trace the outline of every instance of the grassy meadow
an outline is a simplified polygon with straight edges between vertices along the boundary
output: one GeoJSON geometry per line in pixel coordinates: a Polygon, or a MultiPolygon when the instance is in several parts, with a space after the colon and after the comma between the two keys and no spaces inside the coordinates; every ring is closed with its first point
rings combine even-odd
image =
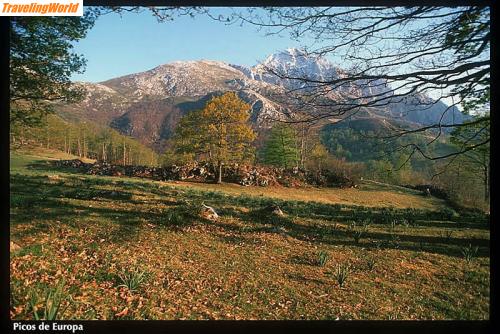
{"type": "Polygon", "coordinates": [[[69,157],[45,150],[29,152],[11,152],[10,239],[15,245],[10,254],[11,319],[17,320],[50,319],[337,319],[489,319],[490,268],[489,223],[483,215],[456,212],[439,199],[422,196],[418,191],[366,181],[357,189],[333,189],[269,187],[245,187],[233,184],[205,184],[189,182],[162,182],[135,178],[94,176],[74,173],[71,169],[55,169],[47,160],[69,157]],[[198,214],[202,203],[213,207],[221,217],[216,221],[205,220],[198,214]],[[260,208],[277,203],[285,216],[266,215],[260,208]]]}

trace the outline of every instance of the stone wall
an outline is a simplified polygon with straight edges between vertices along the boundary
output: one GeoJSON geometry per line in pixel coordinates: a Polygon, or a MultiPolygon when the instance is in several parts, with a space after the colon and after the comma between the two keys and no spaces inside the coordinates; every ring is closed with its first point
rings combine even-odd
{"type": "MultiPolygon", "coordinates": [[[[328,170],[322,170],[318,172],[312,172],[297,168],[291,168],[287,169],[271,167],[232,164],[224,166],[222,178],[224,182],[234,183],[246,186],[275,186],[300,187],[308,185],[323,187],[355,187],[354,183],[351,179],[328,170]]],[[[131,166],[122,166],[99,162],[93,164],[85,163],[79,160],[60,160],[53,163],[60,167],[68,167],[73,168],[85,173],[93,175],[140,177],[166,181],[173,180],[194,180],[206,182],[213,182],[215,178],[214,168],[208,163],[195,163],[178,166],[174,165],[163,167],[131,166]]]]}

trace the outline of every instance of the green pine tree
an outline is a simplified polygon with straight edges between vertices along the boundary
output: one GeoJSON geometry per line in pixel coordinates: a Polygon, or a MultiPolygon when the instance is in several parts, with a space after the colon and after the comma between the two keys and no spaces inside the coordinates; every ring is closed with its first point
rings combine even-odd
{"type": "Polygon", "coordinates": [[[270,135],[265,145],[263,153],[263,159],[265,164],[288,168],[296,166],[299,160],[299,152],[296,145],[296,131],[291,126],[284,124],[276,124],[271,130],[270,135]]]}

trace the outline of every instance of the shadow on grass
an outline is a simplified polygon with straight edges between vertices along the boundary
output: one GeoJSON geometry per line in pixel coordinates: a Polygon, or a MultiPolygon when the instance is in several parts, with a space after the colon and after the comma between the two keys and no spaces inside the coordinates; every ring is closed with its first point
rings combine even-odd
{"type": "MultiPolygon", "coordinates": [[[[414,210],[375,209],[310,202],[287,201],[247,196],[233,197],[219,192],[201,191],[190,189],[182,190],[156,185],[134,184],[124,181],[118,186],[125,188],[139,189],[151,194],[175,197],[178,201],[161,200],[161,202],[171,207],[159,213],[141,207],[145,202],[132,199],[133,193],[125,190],[110,190],[96,189],[96,185],[111,185],[113,181],[99,179],[95,182],[91,180],[50,180],[45,176],[11,175],[11,207],[15,209],[11,217],[12,225],[20,224],[37,219],[49,220],[75,227],[79,226],[77,220],[94,221],[104,220],[117,224],[112,234],[112,242],[118,242],[135,238],[145,222],[179,231],[188,226],[199,224],[211,224],[234,233],[235,237],[226,237],[225,242],[236,243],[245,242],[245,233],[265,232],[276,233],[284,233],[298,240],[317,243],[369,248],[390,248],[429,252],[461,257],[461,248],[468,245],[479,246],[479,256],[489,256],[489,239],[474,239],[410,235],[398,233],[369,232],[364,235],[360,243],[356,243],[348,231],[337,229],[328,221],[343,221],[368,219],[376,221],[388,222],[392,219],[407,219],[412,213],[414,217],[435,217],[436,213],[414,210]],[[246,223],[244,228],[233,224],[224,224],[201,219],[198,214],[202,200],[215,206],[222,217],[232,216],[246,223]],[[70,199],[117,202],[129,204],[128,209],[92,207],[77,203],[62,202],[60,198],[70,199]],[[283,217],[267,213],[260,208],[277,203],[287,214],[283,217]],[[311,219],[318,218],[328,223],[311,225],[299,224],[295,222],[296,217],[311,219]],[[228,205],[241,206],[252,209],[248,212],[228,207],[228,205]]],[[[462,223],[453,227],[462,227],[485,228],[484,224],[474,223],[462,223]]],[[[450,222],[425,222],[424,226],[441,226],[451,227],[450,222]]],[[[20,233],[38,233],[39,229],[35,228],[20,233]]],[[[145,203],[157,203],[156,199],[145,203]]]]}
{"type": "Polygon", "coordinates": [[[243,234],[229,235],[230,236],[223,234],[215,233],[218,238],[218,239],[225,243],[233,245],[262,245],[262,242],[258,239],[250,237],[244,236],[243,234]]]}
{"type": "Polygon", "coordinates": [[[319,279],[313,278],[308,278],[301,274],[293,273],[289,273],[291,274],[286,274],[286,277],[289,279],[303,283],[313,283],[318,285],[322,285],[325,284],[325,281],[319,279]]]}
{"type": "Polygon", "coordinates": [[[304,255],[300,256],[296,255],[294,256],[292,256],[289,260],[291,264],[295,264],[313,266],[318,266],[318,264],[317,260],[314,259],[309,256],[304,255]]]}
{"type": "MultiPolygon", "coordinates": [[[[458,238],[435,236],[426,236],[402,234],[403,233],[368,232],[363,235],[360,242],[356,242],[350,231],[335,229],[334,225],[316,225],[312,226],[294,223],[293,219],[287,215],[283,217],[263,214],[261,210],[255,210],[247,213],[236,210],[225,209],[225,213],[230,213],[232,217],[236,217],[249,224],[255,226],[253,230],[246,229],[246,231],[263,231],[280,233],[273,227],[280,226],[286,229],[286,234],[298,240],[317,243],[374,249],[385,248],[418,251],[422,251],[458,257],[462,257],[461,248],[470,245],[479,247],[478,256],[489,256],[490,241],[488,239],[474,238],[458,238]],[[264,229],[261,226],[268,226],[272,226],[264,229]]],[[[240,229],[236,227],[225,227],[238,232],[240,229]]]]}
{"type": "Polygon", "coordinates": [[[453,217],[452,213],[448,210],[441,212],[423,210],[411,209],[371,208],[350,205],[332,204],[315,202],[287,201],[279,199],[260,197],[243,196],[233,197],[224,196],[219,193],[213,192],[199,193],[201,192],[193,192],[192,196],[203,198],[209,198],[214,205],[219,205],[224,206],[229,204],[242,206],[253,209],[274,204],[278,205],[284,211],[289,215],[310,219],[318,219],[337,222],[342,221],[346,222],[351,221],[361,222],[366,221],[372,224],[384,224],[389,225],[393,220],[398,223],[407,222],[413,226],[432,227],[453,227],[483,229],[489,229],[486,216],[471,216],[453,217]]]}
{"type": "MultiPolygon", "coordinates": [[[[246,195],[236,196],[228,195],[218,191],[201,190],[189,188],[182,190],[152,182],[144,182],[145,180],[154,181],[150,179],[90,176],[85,173],[80,168],[58,167],[46,161],[30,165],[31,169],[43,172],[67,172],[80,173],[89,177],[83,183],[88,184],[112,184],[128,189],[143,191],[162,196],[168,193],[178,192],[183,196],[203,201],[209,199],[212,203],[225,205],[230,204],[239,205],[251,208],[259,207],[275,203],[292,216],[330,220],[369,220],[373,223],[388,223],[392,220],[399,220],[406,219],[416,225],[442,227],[441,223],[446,221],[460,224],[455,227],[462,227],[484,229],[489,229],[487,215],[475,213],[465,213],[460,216],[455,216],[453,210],[448,208],[440,212],[415,209],[369,208],[351,205],[331,204],[315,202],[289,201],[278,199],[246,195]]],[[[403,188],[405,192],[420,192],[415,190],[403,188]]],[[[380,186],[373,186],[374,190],[378,190],[380,186]]],[[[383,185],[387,188],[394,190],[389,186],[383,185]]],[[[370,190],[371,185],[367,185],[370,190]]]]}
{"type": "Polygon", "coordinates": [[[79,168],[62,166],[55,166],[54,163],[55,160],[40,160],[29,164],[25,167],[29,170],[43,172],[55,173],[70,174],[85,174],[85,170],[83,168],[79,168]]]}
{"type": "MultiPolygon", "coordinates": [[[[66,179],[52,180],[45,176],[29,176],[11,175],[11,197],[14,197],[14,207],[16,204],[17,197],[24,198],[32,205],[40,205],[44,206],[45,199],[50,198],[63,198],[81,200],[116,201],[125,202],[131,204],[142,204],[143,200],[133,200],[134,193],[129,191],[121,190],[98,189],[99,185],[112,186],[116,188],[122,188],[122,187],[109,181],[107,183],[97,182],[90,180],[66,179]],[[38,190],[33,193],[33,189],[38,190]]],[[[130,187],[130,189],[142,191],[143,190],[155,194],[164,196],[165,192],[141,186],[130,187]]],[[[177,205],[177,202],[164,199],[149,199],[150,204],[160,203],[167,205],[177,205]]]]}

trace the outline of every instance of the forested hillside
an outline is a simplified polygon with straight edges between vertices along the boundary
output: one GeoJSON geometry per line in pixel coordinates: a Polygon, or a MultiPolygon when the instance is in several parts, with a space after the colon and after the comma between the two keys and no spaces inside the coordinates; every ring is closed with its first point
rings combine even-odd
{"type": "Polygon", "coordinates": [[[58,150],[84,158],[89,158],[115,164],[130,165],[145,165],[154,166],[158,165],[158,154],[151,149],[143,145],[133,138],[125,136],[114,130],[106,126],[99,125],[90,121],[80,122],[68,122],[56,115],[47,115],[43,120],[42,125],[33,127],[20,125],[15,125],[11,127],[11,148],[15,149],[20,147],[31,146],[40,146],[45,148],[58,150]]]}

